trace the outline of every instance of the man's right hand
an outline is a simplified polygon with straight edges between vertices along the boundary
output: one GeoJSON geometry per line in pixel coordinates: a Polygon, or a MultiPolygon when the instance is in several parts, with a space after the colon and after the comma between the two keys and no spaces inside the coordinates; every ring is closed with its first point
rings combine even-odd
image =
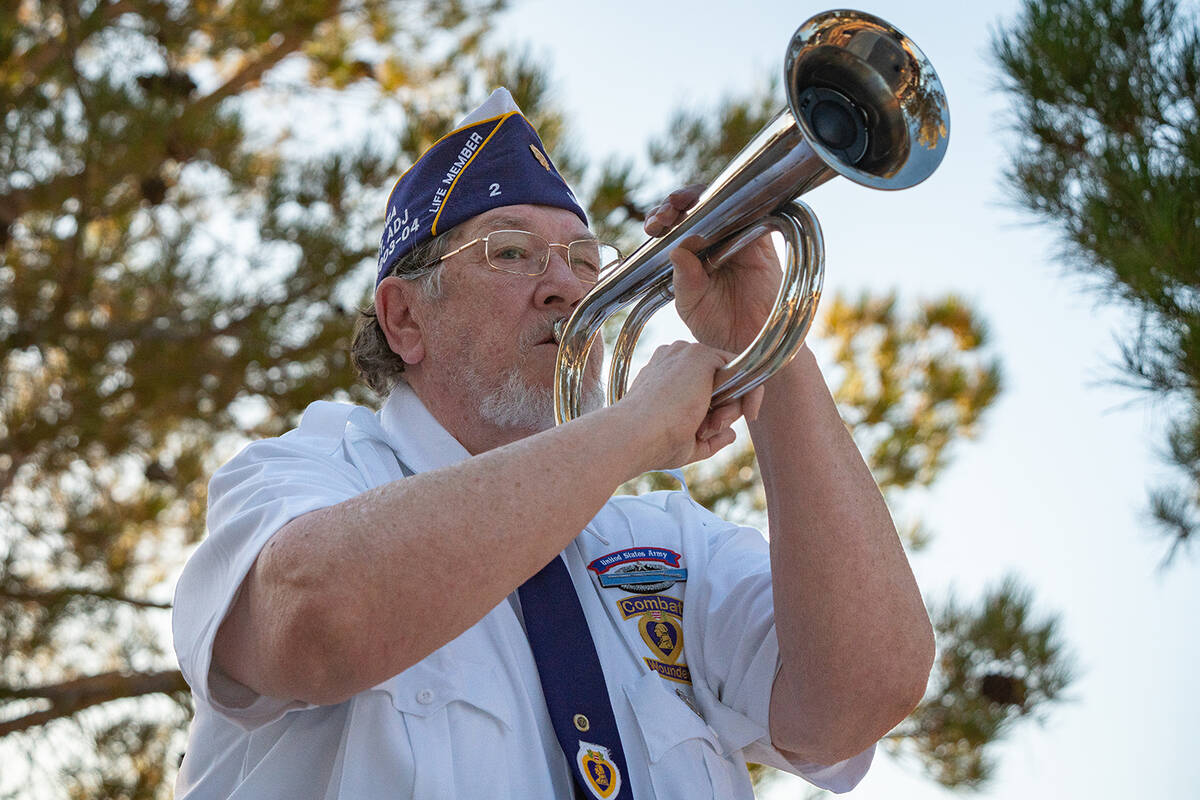
{"type": "Polygon", "coordinates": [[[736,400],[713,410],[709,405],[717,372],[736,355],[701,344],[678,341],[658,348],[648,363],[636,377],[626,395],[615,407],[630,414],[630,423],[646,434],[646,446],[637,462],[643,471],[674,468],[707,458],[733,442],[736,437],[731,425],[739,418],[755,419],[762,401],[763,388],[759,387],[736,400]]]}

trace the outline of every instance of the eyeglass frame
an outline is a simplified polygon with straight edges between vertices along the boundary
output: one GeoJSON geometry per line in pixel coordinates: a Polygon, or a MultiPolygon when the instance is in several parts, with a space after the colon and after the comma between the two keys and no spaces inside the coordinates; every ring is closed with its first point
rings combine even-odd
{"type": "Polygon", "coordinates": [[[614,245],[596,238],[580,238],[567,243],[551,242],[535,232],[518,229],[499,229],[470,241],[426,264],[414,272],[422,272],[431,269],[449,258],[479,243],[484,243],[485,254],[484,262],[490,269],[507,274],[535,277],[545,274],[550,261],[550,248],[561,247],[566,250],[566,261],[572,272],[578,279],[595,284],[607,268],[621,260],[620,250],[614,245]],[[541,239],[547,245],[545,258],[540,272],[530,273],[501,268],[491,262],[487,249],[488,237],[502,233],[521,233],[541,239]],[[581,242],[594,243],[600,246],[610,247],[618,257],[608,264],[599,266],[595,281],[581,277],[570,264],[570,246],[581,242]]]}

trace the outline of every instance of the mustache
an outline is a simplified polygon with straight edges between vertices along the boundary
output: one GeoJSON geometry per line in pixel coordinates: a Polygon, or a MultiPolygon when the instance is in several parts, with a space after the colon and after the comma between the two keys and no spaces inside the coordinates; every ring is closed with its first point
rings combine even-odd
{"type": "Polygon", "coordinates": [[[560,318],[554,317],[545,320],[523,332],[519,338],[518,345],[522,350],[526,350],[536,345],[549,341],[556,342],[554,335],[554,327],[560,318]]]}

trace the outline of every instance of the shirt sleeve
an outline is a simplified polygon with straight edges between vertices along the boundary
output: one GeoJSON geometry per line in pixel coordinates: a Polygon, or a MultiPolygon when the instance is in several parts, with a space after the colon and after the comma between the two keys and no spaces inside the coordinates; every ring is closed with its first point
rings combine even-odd
{"type": "Polygon", "coordinates": [[[687,640],[688,661],[693,673],[696,698],[708,722],[729,750],[740,749],[747,760],[765,764],[803,777],[816,786],[836,792],[849,791],[864,777],[873,759],[874,745],[857,755],[836,764],[827,765],[791,760],[771,743],[769,729],[770,694],[780,663],[775,625],[768,542],[759,530],[729,523],[688,499],[688,523],[701,531],[707,540],[706,562],[694,579],[689,573],[685,629],[698,632],[687,640]]]}
{"type": "Polygon", "coordinates": [[[243,581],[266,542],[286,523],[308,512],[340,503],[367,490],[367,482],[346,456],[342,438],[305,436],[296,430],[281,437],[252,443],[215,473],[209,485],[207,525],[208,534],[187,563],[177,584],[172,622],[175,650],[183,673],[198,703],[206,703],[219,713],[249,730],[273,721],[292,709],[309,707],[301,701],[261,696],[225,675],[212,666],[212,650],[217,630],[232,606],[243,581]]]}

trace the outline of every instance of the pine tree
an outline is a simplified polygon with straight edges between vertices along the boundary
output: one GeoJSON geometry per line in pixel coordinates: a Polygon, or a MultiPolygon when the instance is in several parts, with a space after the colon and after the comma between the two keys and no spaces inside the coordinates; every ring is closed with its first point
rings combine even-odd
{"type": "Polygon", "coordinates": [[[1027,0],[1017,21],[996,35],[992,46],[1012,102],[1016,143],[1006,181],[1017,205],[1061,234],[1063,260],[1088,279],[1100,297],[1134,313],[1138,324],[1120,338],[1124,382],[1160,402],[1171,419],[1164,456],[1179,479],[1150,492],[1150,518],[1171,543],[1164,564],[1191,540],[1200,522],[1200,37],[1195,8],[1185,12],[1175,0],[1027,0]]]}
{"type": "Polygon", "coordinates": [[[246,437],[280,433],[312,399],[360,395],[346,353],[353,314],[372,272],[384,195],[404,165],[482,93],[481,71],[504,66],[479,48],[497,1],[336,0],[177,2],[162,0],[20,0],[0,8],[0,376],[0,682],[1,792],[44,797],[56,784],[67,797],[166,798],[191,705],[164,636],[173,578],[186,548],[203,534],[206,477],[246,437]]]}

